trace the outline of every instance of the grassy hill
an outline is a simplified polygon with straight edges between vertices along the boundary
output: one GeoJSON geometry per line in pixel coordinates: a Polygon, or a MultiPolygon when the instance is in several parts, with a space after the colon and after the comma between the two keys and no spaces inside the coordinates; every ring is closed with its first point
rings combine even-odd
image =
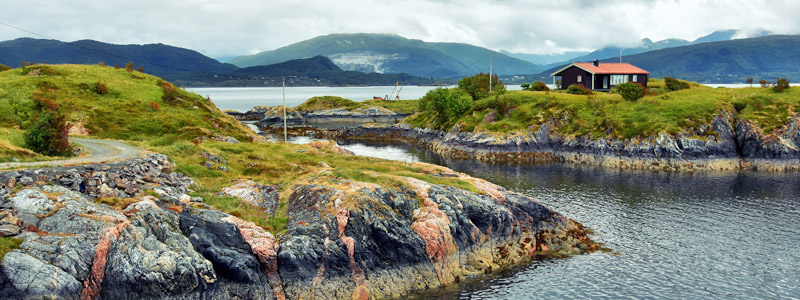
{"type": "Polygon", "coordinates": [[[539,72],[539,67],[529,62],[518,59],[487,49],[466,44],[452,43],[429,43],[418,40],[407,39],[396,35],[378,34],[334,34],[318,37],[273,50],[235,58],[230,63],[243,67],[274,64],[294,59],[311,57],[319,55],[326,56],[334,61],[337,65],[346,70],[366,72],[395,73],[406,73],[416,76],[433,78],[464,76],[488,71],[489,54],[493,54],[494,72],[501,74],[531,74],[539,72]]]}
{"type": "MultiPolygon", "coordinates": [[[[454,124],[467,132],[482,132],[499,136],[535,131],[549,120],[557,120],[561,124],[554,131],[569,136],[628,138],[656,136],[661,133],[676,134],[687,129],[695,129],[704,124],[709,124],[720,111],[727,111],[742,119],[754,121],[768,133],[785,124],[800,110],[800,88],[791,88],[782,93],[775,93],[771,89],[758,87],[737,89],[719,88],[710,88],[694,83],[690,89],[643,97],[636,102],[624,101],[620,95],[598,92],[590,96],[568,94],[557,92],[510,91],[496,98],[492,97],[476,101],[467,113],[454,122],[434,122],[438,116],[434,113],[424,111],[409,118],[405,121],[419,127],[428,127],[434,124],[444,123],[454,124]]],[[[649,85],[656,88],[663,85],[663,80],[653,80],[649,85]]],[[[452,128],[441,128],[446,131],[452,128]]]]}
{"type": "Polygon", "coordinates": [[[286,204],[294,186],[300,184],[338,185],[342,178],[396,188],[407,185],[402,176],[412,177],[434,183],[446,184],[476,191],[471,184],[459,179],[437,177],[437,167],[344,155],[331,143],[321,142],[311,145],[299,145],[250,141],[255,133],[218,109],[208,100],[198,95],[184,91],[159,78],[134,71],[94,65],[37,65],[0,72],[0,161],[8,161],[12,158],[39,159],[44,158],[23,148],[22,134],[31,124],[40,109],[37,103],[48,103],[71,122],[82,124],[92,136],[121,140],[153,152],[166,154],[176,165],[176,171],[186,174],[196,181],[195,196],[203,197],[206,204],[257,224],[274,232],[284,230],[287,221],[286,204]],[[280,184],[280,208],[276,215],[266,215],[263,209],[240,201],[236,198],[218,196],[220,189],[239,179],[249,179],[264,184],[280,184]],[[204,151],[224,158],[226,170],[205,167],[204,151]],[[242,143],[218,142],[218,136],[232,136],[242,143]],[[108,88],[106,93],[97,93],[99,83],[108,88]]]}

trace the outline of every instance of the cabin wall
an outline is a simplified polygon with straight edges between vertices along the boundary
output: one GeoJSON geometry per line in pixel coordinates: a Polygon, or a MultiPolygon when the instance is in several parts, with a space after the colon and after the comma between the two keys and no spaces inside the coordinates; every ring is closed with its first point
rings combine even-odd
{"type": "Polygon", "coordinates": [[[592,75],[588,72],[575,66],[571,66],[560,73],[555,75],[562,77],[561,89],[567,89],[571,84],[579,84],[589,88],[591,87],[590,83],[592,79],[592,75]],[[582,76],[581,82],[577,82],[577,76],[582,76]]]}

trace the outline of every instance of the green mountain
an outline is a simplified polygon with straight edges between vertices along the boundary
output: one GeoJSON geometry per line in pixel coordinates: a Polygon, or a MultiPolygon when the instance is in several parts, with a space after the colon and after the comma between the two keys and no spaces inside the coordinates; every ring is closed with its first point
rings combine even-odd
{"type": "Polygon", "coordinates": [[[489,61],[491,56],[494,72],[502,75],[515,74],[529,74],[538,73],[541,69],[535,64],[484,48],[461,43],[430,43],[418,40],[407,39],[396,35],[380,34],[334,34],[314,38],[277,49],[252,55],[237,57],[230,63],[243,67],[274,64],[294,59],[311,57],[321,55],[328,57],[338,66],[344,70],[371,73],[404,73],[424,77],[458,77],[489,71],[489,61]]]}
{"type": "Polygon", "coordinates": [[[121,45],[111,44],[90,40],[83,40],[72,42],[64,42],[53,40],[23,38],[0,42],[0,63],[14,67],[18,67],[23,62],[58,64],[97,64],[102,61],[106,65],[123,67],[131,61],[135,66],[141,66],[146,72],[170,80],[178,79],[188,74],[206,73],[211,74],[223,74],[231,72],[237,69],[235,65],[221,63],[198,52],[192,50],[161,44],[133,45],[121,45]]]}
{"type": "MultiPolygon", "coordinates": [[[[651,72],[651,77],[660,78],[667,76],[704,83],[728,83],[745,82],[746,78],[751,77],[756,81],[763,79],[770,81],[775,81],[779,78],[786,78],[793,82],[800,82],[800,56],[797,51],[800,47],[800,35],[771,35],[763,37],[712,42],[707,42],[684,46],[664,49],[623,57],[623,61],[630,63],[651,72]]],[[[561,65],[550,69],[540,74],[540,77],[548,82],[550,74],[563,66],[561,65]]],[[[600,61],[609,62],[617,62],[619,58],[611,58],[600,61]]]]}
{"type": "Polygon", "coordinates": [[[241,69],[235,65],[219,62],[202,54],[192,50],[161,44],[135,45],[117,45],[88,40],[72,42],[63,42],[55,40],[21,38],[0,43],[0,64],[17,67],[23,62],[59,64],[77,64],[94,65],[102,62],[106,65],[123,67],[131,61],[136,69],[141,65],[145,72],[161,77],[181,86],[280,86],[282,77],[292,76],[289,85],[300,86],[385,85],[393,85],[399,81],[405,84],[430,84],[431,80],[404,74],[366,74],[359,72],[342,70],[325,57],[283,62],[273,66],[263,66],[241,69]]]}
{"type": "Polygon", "coordinates": [[[282,78],[290,77],[293,85],[300,85],[315,86],[319,85],[328,86],[342,86],[393,85],[398,81],[406,85],[425,85],[434,83],[429,79],[422,78],[403,73],[399,74],[391,74],[369,73],[342,70],[328,58],[323,56],[316,56],[310,58],[296,59],[272,65],[247,67],[236,70],[231,74],[243,79],[236,83],[241,86],[248,86],[250,82],[268,81],[281,82],[282,78]]]}

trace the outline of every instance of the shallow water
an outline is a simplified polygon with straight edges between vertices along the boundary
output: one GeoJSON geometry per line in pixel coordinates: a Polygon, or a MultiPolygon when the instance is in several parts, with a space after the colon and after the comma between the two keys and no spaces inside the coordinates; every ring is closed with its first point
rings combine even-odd
{"type": "Polygon", "coordinates": [[[527,166],[496,166],[467,161],[443,159],[432,153],[403,144],[387,145],[340,141],[343,147],[359,154],[408,161],[422,161],[435,163],[491,181],[512,190],[535,198],[545,205],[595,230],[592,238],[612,249],[614,253],[596,253],[563,259],[540,261],[495,275],[488,279],[447,288],[416,296],[421,299],[533,299],[572,298],[595,299],[713,299],[725,298],[800,299],[800,192],[800,177],[796,174],[768,174],[740,173],[691,175],[607,170],[596,168],[579,168],[555,164],[527,166]]]}

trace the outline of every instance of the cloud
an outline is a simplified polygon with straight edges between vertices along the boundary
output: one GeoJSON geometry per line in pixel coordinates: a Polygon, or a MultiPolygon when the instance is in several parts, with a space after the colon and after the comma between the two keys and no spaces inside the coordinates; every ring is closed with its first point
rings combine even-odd
{"type": "MultiPolygon", "coordinates": [[[[221,1],[193,0],[85,1],[48,1],[6,0],[0,13],[0,21],[52,38],[65,41],[91,39],[120,44],[162,43],[192,49],[213,57],[240,55],[274,49],[321,35],[337,33],[394,33],[409,38],[435,42],[463,42],[498,50],[526,53],[554,53],[577,49],[595,49],[610,45],[636,46],[645,36],[655,41],[668,38],[694,39],[720,29],[741,29],[745,31],[765,29],[780,33],[797,33],[800,26],[800,6],[788,1],[724,1],[652,0],[644,1],[622,0],[595,1],[591,0],[541,1],[504,0],[494,1],[460,0],[358,1],[326,0],[285,1],[274,3],[238,0],[221,1]]],[[[0,25],[0,41],[26,36],[41,37],[0,25]]]]}

